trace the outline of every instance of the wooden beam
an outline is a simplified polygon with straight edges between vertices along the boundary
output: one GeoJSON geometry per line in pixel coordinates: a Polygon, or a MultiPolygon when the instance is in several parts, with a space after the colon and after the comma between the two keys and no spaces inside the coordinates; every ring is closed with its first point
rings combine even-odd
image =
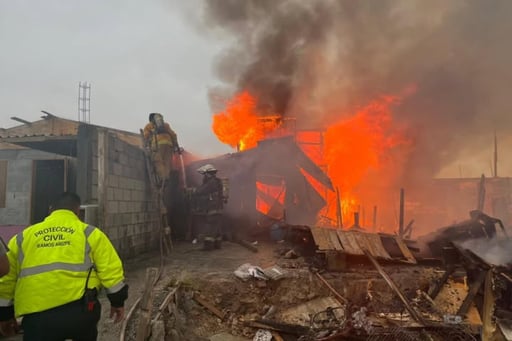
{"type": "Polygon", "coordinates": [[[484,299],[482,313],[482,331],[481,335],[482,341],[489,341],[493,340],[493,333],[495,329],[495,326],[493,322],[493,318],[496,299],[493,290],[493,270],[488,270],[486,274],[484,289],[484,299]]]}
{"type": "Polygon", "coordinates": [[[470,284],[469,288],[468,293],[462,304],[457,312],[457,315],[464,316],[468,313],[470,307],[473,302],[475,297],[485,280],[487,271],[481,271],[478,275],[474,282],[470,284]]]}
{"type": "Polygon", "coordinates": [[[446,282],[451,274],[455,271],[455,267],[451,266],[447,268],[445,272],[441,278],[436,282],[435,286],[430,289],[428,293],[428,296],[433,300],[435,299],[440,292],[446,282]]]}
{"type": "Polygon", "coordinates": [[[28,121],[17,117],[15,116],[11,117],[10,118],[10,119],[24,124],[30,125],[32,123],[28,121]]]}
{"type": "Polygon", "coordinates": [[[224,314],[226,313],[221,311],[212,304],[207,301],[197,294],[194,294],[193,296],[194,300],[207,309],[212,313],[218,317],[222,320],[223,320],[226,314],[224,314]]]}
{"type": "Polygon", "coordinates": [[[348,301],[340,294],[325,280],[321,274],[317,273],[316,274],[316,275],[322,282],[334,295],[339,302],[345,305],[349,304],[348,303],[348,301]]]}
{"type": "Polygon", "coordinates": [[[378,263],[377,261],[367,250],[363,250],[365,254],[370,260],[379,273],[390,287],[400,299],[411,316],[416,322],[423,326],[426,326],[426,323],[422,316],[414,309],[408,300],[391,278],[389,276],[378,263]]]}
{"type": "Polygon", "coordinates": [[[155,281],[157,277],[158,272],[157,268],[152,267],[146,269],[145,290],[141,299],[140,308],[140,315],[137,328],[136,337],[136,341],[145,341],[149,335],[152,308],[153,296],[153,290],[155,281]]]}

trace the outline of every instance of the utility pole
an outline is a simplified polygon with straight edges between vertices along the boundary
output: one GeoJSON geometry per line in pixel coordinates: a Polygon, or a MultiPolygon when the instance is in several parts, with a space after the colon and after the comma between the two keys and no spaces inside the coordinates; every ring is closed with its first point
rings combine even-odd
{"type": "Polygon", "coordinates": [[[78,121],[88,123],[90,123],[90,102],[91,88],[91,84],[87,82],[79,82],[78,95],[78,121]]]}

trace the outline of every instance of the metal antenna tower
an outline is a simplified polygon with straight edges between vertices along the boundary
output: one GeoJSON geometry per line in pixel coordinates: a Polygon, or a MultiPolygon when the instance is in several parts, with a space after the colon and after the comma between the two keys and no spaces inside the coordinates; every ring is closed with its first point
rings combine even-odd
{"type": "Polygon", "coordinates": [[[78,101],[78,121],[88,123],[90,123],[90,102],[91,88],[91,84],[86,82],[79,82],[78,101]]]}

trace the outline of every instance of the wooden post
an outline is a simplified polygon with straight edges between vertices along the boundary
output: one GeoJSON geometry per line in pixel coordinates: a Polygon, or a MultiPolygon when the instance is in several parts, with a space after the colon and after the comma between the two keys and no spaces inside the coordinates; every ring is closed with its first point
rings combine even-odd
{"type": "Polygon", "coordinates": [[[379,273],[390,287],[400,299],[409,313],[412,318],[418,323],[423,326],[426,326],[426,323],[422,316],[416,311],[408,300],[391,278],[384,270],[377,261],[367,250],[362,250],[365,254],[372,263],[379,273]]]}
{"type": "Polygon", "coordinates": [[[484,299],[482,311],[482,341],[488,341],[492,340],[493,333],[495,329],[495,326],[493,322],[493,315],[495,308],[495,302],[496,298],[493,291],[493,270],[487,270],[486,277],[484,287],[484,299]]]}
{"type": "Polygon", "coordinates": [[[337,226],[338,228],[342,228],[343,226],[342,210],[341,199],[339,189],[340,188],[336,187],[336,206],[337,222],[337,226]]]}
{"type": "Polygon", "coordinates": [[[498,145],[496,132],[495,130],[494,139],[494,177],[498,177],[498,145]]]}
{"type": "Polygon", "coordinates": [[[373,221],[372,223],[373,227],[373,232],[376,232],[377,230],[377,206],[374,206],[373,211],[373,221]]]}
{"type": "Polygon", "coordinates": [[[481,177],[478,190],[477,205],[477,209],[481,211],[483,211],[485,202],[485,192],[486,194],[485,187],[485,175],[483,174],[482,173],[481,177]]]}
{"type": "Polygon", "coordinates": [[[400,190],[400,194],[399,221],[399,236],[402,237],[404,233],[404,190],[402,187],[400,190]]]}
{"type": "Polygon", "coordinates": [[[140,304],[140,316],[137,329],[136,338],[137,341],[143,341],[147,340],[150,329],[151,315],[152,311],[153,291],[154,284],[157,277],[158,272],[157,268],[152,267],[146,269],[145,290],[142,297],[140,304]]]}

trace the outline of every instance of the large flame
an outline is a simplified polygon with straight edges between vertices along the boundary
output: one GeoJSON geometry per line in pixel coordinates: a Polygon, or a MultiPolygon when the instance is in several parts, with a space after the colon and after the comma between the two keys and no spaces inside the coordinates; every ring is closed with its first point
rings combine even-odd
{"type": "MultiPolygon", "coordinates": [[[[379,173],[383,167],[387,167],[396,160],[390,157],[394,149],[402,145],[406,145],[410,142],[398,128],[393,124],[391,106],[400,102],[399,97],[391,96],[384,96],[377,100],[373,101],[363,108],[330,126],[325,132],[323,149],[324,161],[327,166],[327,172],[340,196],[344,225],[349,227],[353,222],[353,213],[361,211],[362,198],[358,198],[358,192],[370,173],[382,176],[381,182],[389,180],[385,175],[379,173]]],[[[327,192],[326,199],[328,204],[321,215],[336,220],[336,192],[327,192]]]]}
{"type": "Polygon", "coordinates": [[[234,97],[232,100],[227,103],[225,111],[218,113],[213,116],[213,120],[212,129],[220,141],[240,150],[244,150],[255,147],[258,141],[262,140],[278,127],[278,122],[274,120],[261,121],[261,116],[258,115],[256,109],[256,101],[252,95],[247,92],[242,92],[234,97]]]}
{"type": "MultiPolygon", "coordinates": [[[[319,222],[334,225],[340,221],[337,212],[341,207],[343,225],[347,227],[353,224],[353,214],[362,210],[361,187],[371,173],[380,177],[379,171],[395,161],[391,156],[396,147],[408,144],[408,141],[392,120],[392,106],[400,102],[399,96],[382,96],[360,109],[329,125],[325,132],[317,131],[296,131],[296,140],[306,155],[328,174],[336,191],[328,190],[303,170],[303,174],[317,192],[326,200],[327,204],[319,216],[319,222]],[[337,206],[338,196],[340,200],[337,206]]],[[[257,110],[257,101],[247,91],[239,94],[227,103],[226,110],[213,116],[213,130],[220,141],[242,150],[255,147],[257,142],[270,136],[279,126],[279,120],[262,119],[257,110]]],[[[258,191],[269,194],[277,190],[258,182],[258,191]]],[[[384,174],[381,181],[388,180],[384,174]]],[[[372,201],[376,195],[370,195],[372,201]]]]}

